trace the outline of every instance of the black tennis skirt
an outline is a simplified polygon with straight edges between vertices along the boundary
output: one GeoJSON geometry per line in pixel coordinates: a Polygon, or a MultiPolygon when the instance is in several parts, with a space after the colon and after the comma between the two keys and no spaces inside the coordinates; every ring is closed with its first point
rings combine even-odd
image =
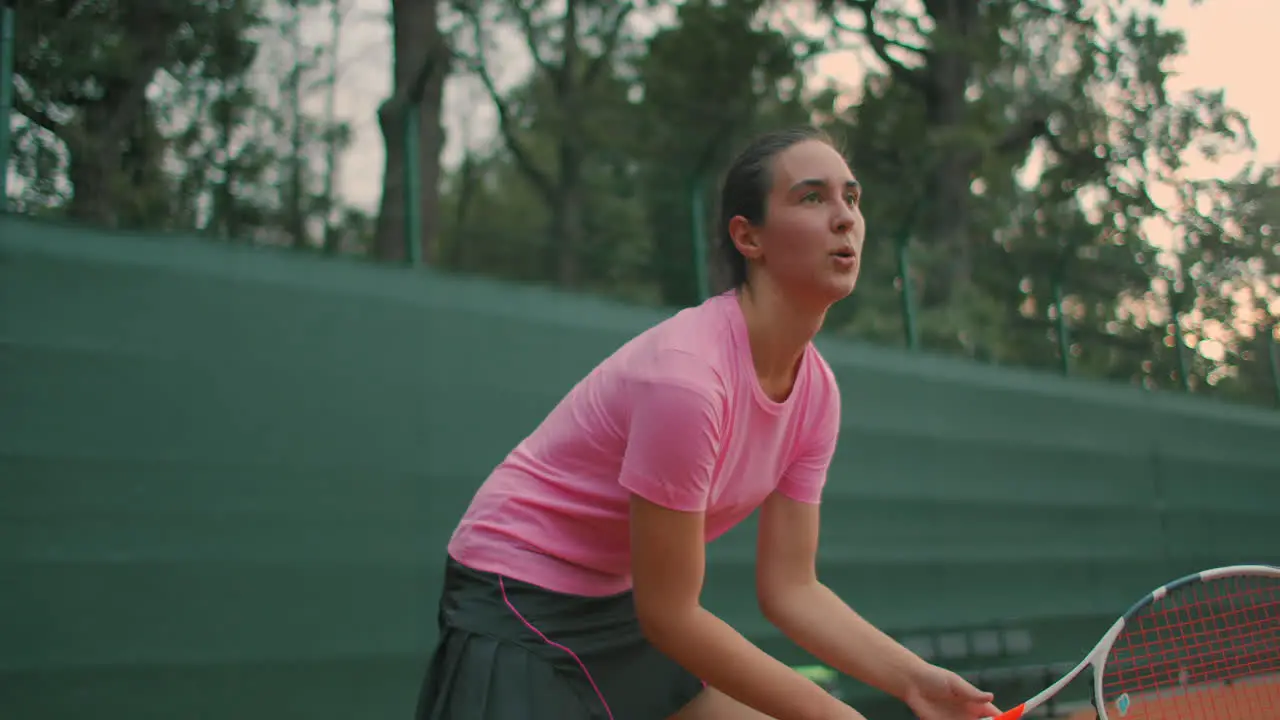
{"type": "Polygon", "coordinates": [[[691,701],[704,689],[704,683],[649,644],[640,631],[631,592],[601,597],[586,597],[557,593],[499,575],[472,569],[448,558],[438,616],[439,636],[420,694],[416,720],[666,720],[691,701]]]}

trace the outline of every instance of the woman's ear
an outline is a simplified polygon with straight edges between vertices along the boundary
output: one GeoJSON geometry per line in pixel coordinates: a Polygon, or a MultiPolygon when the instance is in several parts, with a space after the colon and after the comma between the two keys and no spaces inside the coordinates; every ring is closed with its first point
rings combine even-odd
{"type": "Polygon", "coordinates": [[[749,260],[755,260],[759,258],[763,251],[760,245],[757,230],[745,217],[740,215],[732,217],[728,225],[728,230],[735,246],[742,255],[749,260]]]}

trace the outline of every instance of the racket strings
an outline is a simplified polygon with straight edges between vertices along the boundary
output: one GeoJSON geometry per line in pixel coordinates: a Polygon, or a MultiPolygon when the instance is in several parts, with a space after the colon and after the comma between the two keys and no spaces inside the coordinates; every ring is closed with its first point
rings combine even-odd
{"type": "Polygon", "coordinates": [[[1273,720],[1280,718],[1280,579],[1259,577],[1228,577],[1179,587],[1130,618],[1108,655],[1101,684],[1108,717],[1115,720],[1273,720]]]}

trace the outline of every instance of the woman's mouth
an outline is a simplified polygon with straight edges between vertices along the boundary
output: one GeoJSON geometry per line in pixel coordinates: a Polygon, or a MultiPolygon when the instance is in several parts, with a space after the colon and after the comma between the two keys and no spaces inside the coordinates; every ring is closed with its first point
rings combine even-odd
{"type": "Polygon", "coordinates": [[[839,270],[846,271],[851,270],[856,266],[857,256],[852,249],[844,249],[831,254],[832,261],[839,270]]]}

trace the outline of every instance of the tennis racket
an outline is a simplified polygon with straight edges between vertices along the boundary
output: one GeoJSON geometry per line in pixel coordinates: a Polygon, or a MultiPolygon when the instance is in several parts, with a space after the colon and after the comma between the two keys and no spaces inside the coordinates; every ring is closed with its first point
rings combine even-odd
{"type": "Polygon", "coordinates": [[[1093,703],[1099,720],[1280,720],[1280,568],[1261,565],[1239,565],[1212,569],[1193,574],[1160,587],[1129,608],[1076,667],[1041,693],[991,720],[1019,720],[1049,700],[1089,668],[1093,671],[1093,703]]]}

